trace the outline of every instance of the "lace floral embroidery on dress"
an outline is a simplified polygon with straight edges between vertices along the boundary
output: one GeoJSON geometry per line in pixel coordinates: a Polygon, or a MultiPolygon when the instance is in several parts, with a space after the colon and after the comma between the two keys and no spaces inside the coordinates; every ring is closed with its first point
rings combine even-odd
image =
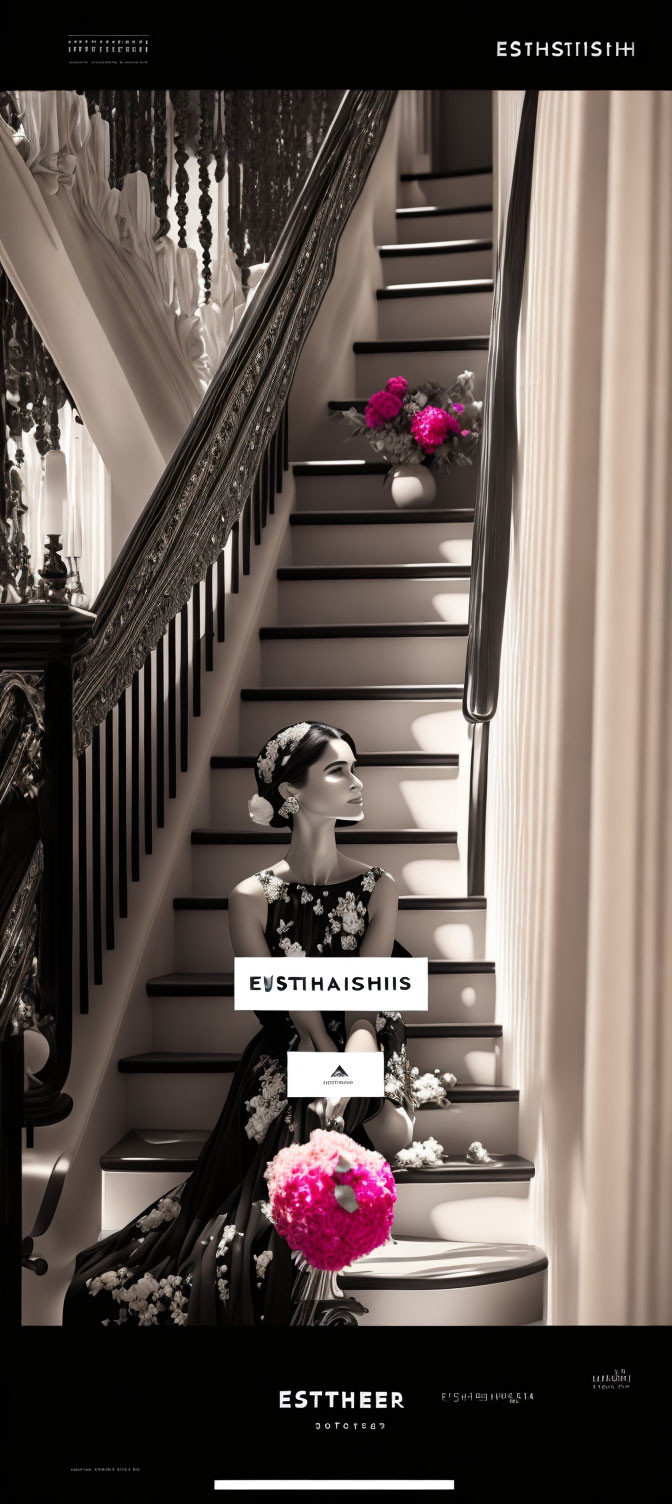
{"type": "Polygon", "coordinates": [[[144,1234],[166,1222],[176,1219],[180,1213],[181,1207],[179,1199],[175,1197],[163,1196],[148,1213],[142,1216],[136,1221],[135,1226],[144,1234]]]}
{"type": "Polygon", "coordinates": [[[255,874],[260,883],[269,904],[282,898],[284,902],[289,902],[290,898],[290,894],[288,886],[281,878],[265,870],[255,874]]]}
{"type": "MultiPolygon", "coordinates": [[[[152,1274],[145,1274],[126,1287],[121,1283],[129,1271],[123,1266],[113,1271],[106,1271],[100,1276],[86,1281],[89,1294],[94,1296],[102,1290],[107,1290],[120,1307],[119,1315],[113,1324],[125,1324],[130,1316],[137,1317],[138,1325],[159,1325],[159,1315],[167,1311],[174,1324],[186,1324],[189,1295],[182,1292],[183,1277],[179,1275],[169,1275],[157,1280],[152,1274]]],[[[111,1318],[107,1318],[100,1323],[107,1326],[111,1318]]],[[[188,1275],[185,1284],[191,1281],[188,1275]]]]}
{"type": "Polygon", "coordinates": [[[242,1231],[237,1230],[235,1224],[226,1224],[222,1230],[216,1252],[215,1262],[216,1266],[216,1279],[219,1298],[224,1304],[227,1300],[229,1293],[229,1282],[225,1270],[229,1246],[235,1236],[243,1236],[242,1231]]]}
{"type": "Polygon", "coordinates": [[[262,1143],[270,1124],[288,1105],[288,1098],[286,1094],[286,1074],[280,1070],[278,1060],[265,1053],[260,1056],[253,1069],[256,1073],[261,1072],[260,1077],[261,1092],[245,1101],[245,1106],[250,1112],[245,1128],[247,1136],[255,1139],[258,1143],[262,1143]]]}

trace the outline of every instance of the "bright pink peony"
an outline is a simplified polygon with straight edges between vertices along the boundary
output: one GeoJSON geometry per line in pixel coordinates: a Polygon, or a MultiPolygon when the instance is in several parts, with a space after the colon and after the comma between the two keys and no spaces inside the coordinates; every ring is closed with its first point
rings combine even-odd
{"type": "Polygon", "coordinates": [[[379,1153],[365,1149],[345,1134],[315,1128],[308,1143],[294,1144],[279,1150],[264,1172],[269,1188],[271,1216],[276,1229],[286,1240],[290,1248],[299,1250],[313,1268],[337,1271],[386,1242],[393,1219],[396,1187],[390,1165],[379,1153]],[[335,1196],[336,1185],[352,1186],[359,1208],[351,1212],[340,1205],[335,1196]],[[349,1161],[352,1168],[339,1172],[334,1169],[341,1155],[349,1161]]]}
{"type": "Polygon", "coordinates": [[[397,376],[389,379],[386,385],[386,391],[402,399],[406,393],[408,382],[401,376],[397,376]]]}
{"type": "Polygon", "coordinates": [[[402,406],[401,397],[385,390],[374,393],[370,398],[365,409],[365,420],[368,428],[376,428],[396,417],[402,406]]]}
{"type": "Polygon", "coordinates": [[[414,417],[411,424],[411,432],[419,445],[429,453],[433,452],[444,442],[449,428],[459,433],[459,425],[455,419],[442,408],[427,405],[418,413],[414,417]]]}
{"type": "Polygon", "coordinates": [[[452,403],[451,405],[454,412],[460,413],[464,411],[464,405],[460,403],[452,403]]]}

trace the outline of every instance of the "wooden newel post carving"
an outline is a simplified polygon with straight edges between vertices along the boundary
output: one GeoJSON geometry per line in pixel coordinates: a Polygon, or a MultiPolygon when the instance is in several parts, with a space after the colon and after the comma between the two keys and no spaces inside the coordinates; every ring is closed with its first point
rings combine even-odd
{"type": "Polygon", "coordinates": [[[73,805],[72,657],[91,632],[95,616],[57,600],[18,604],[0,605],[0,1216],[0,1323],[15,1327],[21,1323],[21,1129],[26,1126],[28,1147],[32,1145],[34,1127],[56,1122],[67,1116],[73,1103],[63,1090],[70,1068],[72,1033],[73,805]]]}

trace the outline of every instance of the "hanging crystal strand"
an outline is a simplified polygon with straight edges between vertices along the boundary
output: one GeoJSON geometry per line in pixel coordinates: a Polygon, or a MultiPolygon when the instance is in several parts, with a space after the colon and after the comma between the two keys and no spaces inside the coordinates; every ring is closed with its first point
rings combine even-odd
{"type": "Polygon", "coordinates": [[[152,144],[152,120],[151,105],[152,91],[148,89],[139,89],[138,94],[138,152],[139,170],[146,174],[150,187],[150,194],[154,173],[154,168],[152,144]]]}
{"type": "Polygon", "coordinates": [[[186,166],[188,155],[186,148],[186,139],[188,104],[188,90],[170,90],[171,98],[175,112],[174,139],[177,168],[175,181],[176,193],[175,211],[178,224],[178,247],[185,250],[187,246],[186,234],[187,198],[189,182],[186,166]]]}
{"type": "Polygon", "coordinates": [[[209,164],[212,156],[213,134],[213,118],[215,91],[211,89],[199,90],[200,125],[197,149],[200,187],[199,206],[201,217],[198,234],[202,249],[204,299],[206,303],[210,301],[212,228],[209,216],[212,200],[209,191],[209,164]]]}
{"type": "Polygon", "coordinates": [[[155,242],[169,234],[170,224],[168,213],[167,146],[166,90],[154,90],[154,147],[153,196],[156,217],[159,222],[159,227],[154,237],[155,242]]]}

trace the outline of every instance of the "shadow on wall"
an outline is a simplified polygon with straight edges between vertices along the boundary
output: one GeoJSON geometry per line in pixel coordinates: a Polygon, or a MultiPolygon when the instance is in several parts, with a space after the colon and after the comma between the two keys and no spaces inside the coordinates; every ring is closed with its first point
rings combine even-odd
{"type": "Polygon", "coordinates": [[[490,90],[471,90],[447,89],[432,91],[432,117],[431,121],[433,156],[432,167],[434,171],[447,171],[468,170],[490,165],[492,156],[492,94],[490,90]]]}

